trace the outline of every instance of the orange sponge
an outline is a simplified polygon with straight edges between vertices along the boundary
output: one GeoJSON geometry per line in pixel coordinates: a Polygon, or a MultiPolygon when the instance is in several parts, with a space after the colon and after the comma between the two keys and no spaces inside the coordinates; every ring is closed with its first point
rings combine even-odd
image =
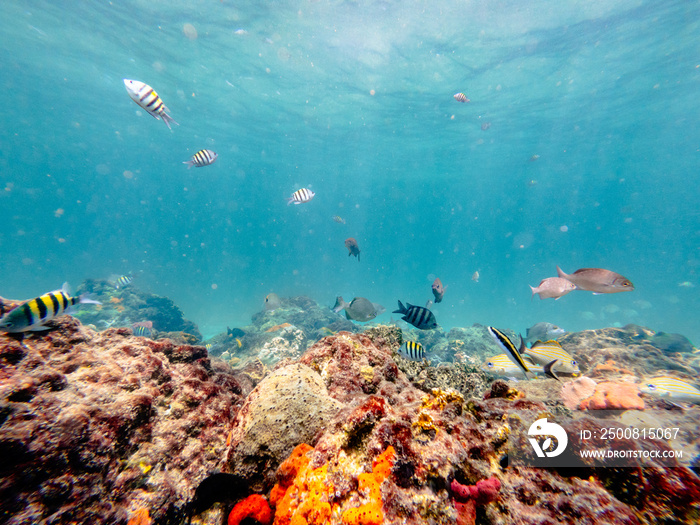
{"type": "Polygon", "coordinates": [[[247,518],[252,518],[262,525],[269,525],[272,521],[272,512],[266,499],[262,496],[258,494],[253,494],[238,503],[232,510],[228,517],[228,525],[239,525],[241,521],[247,518]]]}

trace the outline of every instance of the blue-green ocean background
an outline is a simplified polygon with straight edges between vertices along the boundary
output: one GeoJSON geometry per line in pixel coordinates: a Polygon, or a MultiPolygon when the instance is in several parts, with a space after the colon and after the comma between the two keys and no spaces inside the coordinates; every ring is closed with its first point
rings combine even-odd
{"type": "Polygon", "coordinates": [[[376,321],[389,321],[396,299],[422,305],[431,297],[430,286],[436,275],[448,286],[444,301],[432,308],[442,327],[488,324],[521,331],[539,321],[551,321],[571,331],[634,323],[700,340],[700,184],[699,179],[700,3],[686,1],[308,1],[9,1],[0,3],[0,61],[3,96],[0,136],[0,296],[27,299],[69,283],[134,271],[134,286],[172,298],[207,336],[250,322],[266,294],[305,295],[331,307],[337,295],[363,296],[388,308],[376,321]],[[600,296],[576,291],[557,301],[532,299],[528,286],[556,273],[557,263],[568,273],[585,266],[615,270],[634,282],[635,292],[600,296]],[[178,124],[172,131],[131,102],[121,79],[141,80],[156,89],[178,124]],[[220,159],[210,167],[188,170],[182,162],[203,147],[217,151],[220,159]],[[311,188],[317,196],[308,204],[287,207],[285,198],[301,187],[311,188]],[[357,238],[362,261],[348,257],[344,239],[357,238]],[[463,91],[472,101],[461,105],[452,96],[463,91]]]}

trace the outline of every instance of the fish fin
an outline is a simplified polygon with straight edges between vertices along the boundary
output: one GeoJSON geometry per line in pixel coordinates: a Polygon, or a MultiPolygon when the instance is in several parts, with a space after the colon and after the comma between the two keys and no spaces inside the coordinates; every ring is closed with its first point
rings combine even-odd
{"type": "Polygon", "coordinates": [[[592,295],[601,295],[604,293],[600,292],[593,292],[592,295]]]}
{"type": "Polygon", "coordinates": [[[69,296],[71,295],[71,289],[69,284],[66,280],[66,282],[64,282],[61,289],[59,290],[65,293],[69,296]]]}
{"type": "Polygon", "coordinates": [[[161,115],[162,120],[165,122],[169,129],[173,129],[171,127],[171,123],[176,124],[174,125],[179,125],[178,121],[177,123],[171,116],[167,114],[168,109],[166,106],[162,106],[164,111],[161,115]]]}
{"type": "Polygon", "coordinates": [[[191,160],[188,161],[184,161],[183,163],[188,165],[188,169],[191,169],[195,163],[191,160]]]}
{"type": "Polygon", "coordinates": [[[346,307],[348,306],[343,299],[341,295],[336,298],[336,303],[332,309],[334,313],[338,313],[346,307]]]}
{"type": "Polygon", "coordinates": [[[290,197],[286,199],[287,201],[287,205],[293,204],[292,203],[294,199],[293,197],[290,197]]]}
{"type": "Polygon", "coordinates": [[[406,309],[400,300],[398,300],[398,310],[392,311],[392,313],[405,313],[406,311],[406,309]]]}
{"type": "Polygon", "coordinates": [[[567,274],[557,265],[556,267],[557,271],[558,277],[563,278],[568,280],[569,275],[567,274]]]}
{"type": "Polygon", "coordinates": [[[554,379],[560,381],[559,377],[556,374],[553,369],[553,365],[558,361],[558,359],[554,359],[554,360],[544,366],[544,371],[545,375],[554,379]]]}
{"type": "Polygon", "coordinates": [[[78,303],[83,304],[93,304],[100,305],[103,304],[99,301],[92,298],[91,294],[85,293],[80,295],[78,299],[78,303]]]}

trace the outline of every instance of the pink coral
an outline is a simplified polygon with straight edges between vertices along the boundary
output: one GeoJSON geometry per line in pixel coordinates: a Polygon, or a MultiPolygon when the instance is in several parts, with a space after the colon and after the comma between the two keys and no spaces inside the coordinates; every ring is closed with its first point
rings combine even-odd
{"type": "Polygon", "coordinates": [[[582,401],[579,406],[581,409],[596,410],[625,410],[630,409],[643,410],[645,406],[644,401],[639,396],[639,390],[637,386],[631,383],[611,382],[602,382],[597,385],[594,394],[590,397],[582,401]]]}
{"type": "Polygon", "coordinates": [[[561,397],[566,407],[572,410],[576,410],[584,399],[588,398],[594,394],[596,387],[596,381],[584,376],[576,380],[566,383],[562,386],[561,397]]]}
{"type": "Polygon", "coordinates": [[[464,485],[453,479],[450,487],[455,499],[454,506],[458,513],[457,523],[460,525],[471,525],[475,523],[476,515],[476,506],[485,505],[497,499],[501,484],[497,477],[492,477],[485,480],[480,480],[474,485],[464,485]]]}

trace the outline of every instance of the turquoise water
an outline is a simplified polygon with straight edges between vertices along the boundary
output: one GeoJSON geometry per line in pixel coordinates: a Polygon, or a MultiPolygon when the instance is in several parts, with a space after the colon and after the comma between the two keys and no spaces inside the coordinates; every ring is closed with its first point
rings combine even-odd
{"type": "Polygon", "coordinates": [[[432,309],[444,328],[480,323],[521,330],[543,320],[574,330],[635,323],[700,340],[700,211],[698,94],[700,89],[700,4],[684,1],[475,2],[434,0],[422,2],[170,2],[152,1],[74,2],[11,1],[0,4],[2,86],[5,93],[0,131],[0,296],[29,298],[70,283],[134,271],[134,286],[172,298],[207,336],[250,321],[266,294],[305,295],[332,307],[336,296],[363,296],[388,308],[378,321],[388,321],[398,299],[421,305],[431,298],[430,285],[437,275],[448,288],[443,302],[432,309]],[[620,273],[635,283],[635,292],[598,296],[578,290],[557,301],[531,299],[529,286],[556,274],[557,263],[568,273],[582,267],[603,267],[620,273]],[[141,80],[155,88],[179,125],[170,130],[131,101],[121,79],[141,80]],[[213,166],[188,170],[182,162],[204,147],[220,154],[213,166]],[[287,207],[285,198],[303,186],[317,193],[310,203],[287,207]],[[358,240],[362,259],[349,258],[343,241],[350,236],[358,240]],[[472,100],[462,105],[452,97],[462,91],[472,100]]]}

